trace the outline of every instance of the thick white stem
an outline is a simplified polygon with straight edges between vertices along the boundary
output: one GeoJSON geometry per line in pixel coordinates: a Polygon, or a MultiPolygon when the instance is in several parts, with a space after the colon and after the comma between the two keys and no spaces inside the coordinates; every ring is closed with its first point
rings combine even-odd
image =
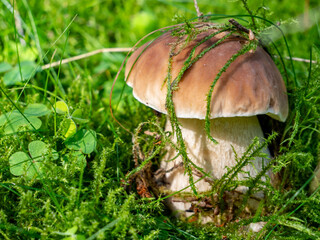
{"type": "MultiPolygon", "coordinates": [[[[218,144],[214,144],[207,138],[204,126],[205,121],[197,119],[180,119],[182,135],[186,145],[188,155],[192,162],[217,179],[221,178],[227,171],[227,167],[232,167],[236,165],[235,151],[239,159],[247,149],[255,137],[259,137],[263,142],[263,133],[257,118],[258,117],[252,117],[215,118],[211,120],[211,133],[214,139],[218,140],[218,144]]],[[[161,167],[167,171],[166,176],[167,188],[172,191],[177,191],[188,186],[189,182],[187,174],[184,174],[184,168],[173,168],[183,161],[180,156],[174,160],[170,162],[178,153],[168,145],[166,154],[161,163],[161,167]],[[174,169],[171,171],[167,170],[174,169]]],[[[262,158],[255,158],[252,162],[243,168],[243,171],[250,173],[238,173],[239,180],[249,177],[255,177],[270,160],[262,158]]],[[[212,186],[208,183],[201,179],[196,185],[198,192],[210,191],[212,186]]],[[[167,132],[171,130],[171,124],[167,121],[166,128],[167,132]]],[[[270,155],[267,148],[263,150],[269,157],[270,155]]],[[[185,191],[190,192],[190,188],[185,191]]],[[[198,179],[195,175],[195,181],[198,179]]],[[[172,141],[176,142],[176,138],[172,141]]]]}
{"type": "MultiPolygon", "coordinates": [[[[218,144],[212,143],[208,138],[205,131],[205,121],[197,119],[179,119],[182,133],[190,160],[216,179],[221,178],[227,171],[227,167],[231,168],[236,165],[236,160],[235,151],[239,159],[242,156],[256,136],[263,142],[263,134],[257,117],[235,117],[233,118],[219,118],[211,120],[211,133],[214,139],[218,140],[218,144]]],[[[181,165],[182,160],[181,156],[177,157],[174,161],[169,161],[177,155],[177,151],[170,146],[167,146],[167,152],[161,162],[161,166],[166,172],[165,177],[166,189],[173,192],[178,191],[190,185],[188,175],[184,173],[184,169],[181,165]]],[[[238,175],[238,180],[244,179],[248,177],[255,177],[270,160],[258,157],[251,161],[251,164],[246,165],[238,175]]],[[[172,197],[166,200],[170,208],[178,215],[190,216],[194,213],[188,211],[191,207],[191,202],[187,201],[177,201],[172,197]]],[[[194,184],[199,192],[211,191],[211,185],[203,179],[194,184]]],[[[251,198],[248,203],[248,209],[255,211],[260,202],[251,198]]],[[[220,222],[213,216],[202,217],[202,223],[209,222],[220,222]]],[[[166,126],[166,131],[171,131],[171,125],[168,120],[166,126]]],[[[241,186],[236,189],[242,192],[246,191],[247,187],[241,186]]],[[[262,199],[264,197],[262,192],[255,196],[262,199]]],[[[263,151],[270,157],[269,151],[266,147],[263,151]]],[[[183,192],[191,192],[190,186],[183,192]]],[[[199,177],[194,175],[194,181],[199,180],[199,177]]],[[[175,135],[172,140],[176,142],[175,135]]],[[[265,182],[265,176],[261,179],[265,182]]],[[[240,194],[236,195],[241,198],[240,194]]]]}

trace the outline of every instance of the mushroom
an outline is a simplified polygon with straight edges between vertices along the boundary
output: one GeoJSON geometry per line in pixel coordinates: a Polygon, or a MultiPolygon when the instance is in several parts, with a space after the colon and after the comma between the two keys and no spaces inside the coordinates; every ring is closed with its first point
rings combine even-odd
{"type": "MultiPolygon", "coordinates": [[[[173,92],[173,101],[176,115],[179,121],[182,134],[190,160],[199,167],[216,179],[221,178],[227,171],[227,167],[233,167],[236,163],[235,153],[241,157],[256,136],[263,142],[263,133],[256,115],[266,114],[277,120],[285,121],[288,114],[288,102],[285,85],[279,71],[271,58],[261,47],[257,47],[255,51],[248,52],[238,57],[221,76],[214,87],[211,102],[210,121],[211,125],[210,132],[212,136],[219,144],[210,141],[205,131],[206,101],[210,86],[222,67],[226,64],[229,59],[240,50],[248,40],[236,34],[232,34],[215,47],[206,53],[189,68],[185,72],[178,86],[178,90],[173,92]]],[[[128,60],[125,71],[127,84],[133,88],[133,95],[137,100],[161,113],[167,114],[166,103],[167,88],[165,83],[168,71],[169,58],[172,46],[179,40],[169,31],[160,36],[151,43],[147,43],[135,51],[128,60]]],[[[172,160],[177,154],[176,150],[168,145],[166,148],[167,152],[161,161],[161,166],[165,171],[166,188],[170,191],[178,191],[189,186],[189,179],[183,168],[177,166],[183,161],[181,155],[172,160]]],[[[200,33],[192,40],[185,44],[186,36],[182,37],[178,44],[178,50],[172,58],[172,80],[176,77],[182,68],[192,49],[202,40],[218,30],[214,28],[209,28],[204,31],[200,30],[205,27],[200,25],[198,29],[200,33]]],[[[238,180],[257,176],[270,159],[257,157],[238,174],[238,180]]],[[[229,32],[221,32],[196,47],[195,56],[212,45],[225,36],[229,32]]],[[[211,184],[194,175],[195,186],[198,192],[205,192],[211,190],[211,184]]],[[[179,201],[175,202],[171,200],[170,205],[173,210],[187,211],[192,204],[179,201]]],[[[171,131],[171,125],[168,119],[164,130],[171,131]]],[[[263,152],[270,156],[269,150],[265,148],[263,152]]],[[[245,191],[244,187],[240,187],[239,191],[245,191]]],[[[184,192],[192,192],[189,187],[184,192]]],[[[173,142],[177,141],[173,135],[173,142]]]]}

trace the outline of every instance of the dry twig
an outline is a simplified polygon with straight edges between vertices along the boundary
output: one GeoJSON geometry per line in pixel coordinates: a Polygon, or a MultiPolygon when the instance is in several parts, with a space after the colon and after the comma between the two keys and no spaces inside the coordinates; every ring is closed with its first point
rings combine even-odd
{"type": "Polygon", "coordinates": [[[197,14],[198,17],[202,17],[203,15],[203,14],[200,10],[198,5],[197,0],[194,0],[194,4],[197,14]]]}
{"type": "Polygon", "coordinates": [[[54,67],[74,61],[75,61],[89,57],[100,53],[115,52],[128,52],[133,48],[102,48],[104,49],[100,49],[90,52],[76,56],[70,58],[64,59],[61,61],[59,61],[47,64],[41,67],[42,71],[43,70],[54,67]]]}

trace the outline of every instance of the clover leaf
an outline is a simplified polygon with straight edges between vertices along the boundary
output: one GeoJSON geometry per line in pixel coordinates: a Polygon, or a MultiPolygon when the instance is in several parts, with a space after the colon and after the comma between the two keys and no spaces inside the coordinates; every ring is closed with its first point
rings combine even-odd
{"type": "Polygon", "coordinates": [[[81,129],[75,134],[71,137],[65,141],[66,147],[72,150],[80,150],[81,152],[85,154],[89,154],[95,150],[96,148],[97,141],[96,140],[96,132],[90,129],[89,130],[83,129],[81,129]]]}
{"type": "Polygon", "coordinates": [[[18,132],[21,127],[25,127],[28,130],[37,130],[41,127],[42,123],[41,120],[36,117],[32,116],[28,116],[24,115],[24,116],[19,112],[16,110],[13,111],[8,113],[6,113],[0,116],[0,126],[4,126],[4,133],[7,134],[18,132]]]}
{"type": "Polygon", "coordinates": [[[50,153],[48,145],[41,141],[36,140],[32,142],[28,145],[29,155],[24,152],[16,152],[9,158],[10,170],[11,173],[16,176],[20,176],[24,175],[29,178],[37,177],[43,173],[43,162],[51,157],[52,159],[56,160],[59,156],[56,150],[52,149],[50,153]]]}
{"type": "Polygon", "coordinates": [[[44,116],[52,112],[48,109],[46,105],[37,103],[33,103],[35,104],[29,104],[25,110],[24,109],[24,114],[28,116],[32,116],[39,117],[44,116]]]}
{"type": "Polygon", "coordinates": [[[29,167],[30,167],[32,159],[25,153],[23,152],[16,152],[9,158],[10,170],[10,171],[13,175],[18,176],[22,175],[26,172],[27,172],[29,167]]]}
{"type": "Polygon", "coordinates": [[[73,135],[77,132],[77,127],[75,123],[72,119],[68,118],[64,121],[63,129],[62,130],[64,137],[68,138],[73,135]]]}
{"type": "Polygon", "coordinates": [[[22,115],[18,110],[14,110],[10,112],[0,115],[0,127],[4,125],[4,133],[7,134],[18,132],[21,127],[25,127],[28,130],[37,130],[41,127],[42,123],[40,119],[38,117],[44,116],[50,113],[51,112],[45,105],[36,103],[34,104],[29,104],[22,115]]]}
{"type": "Polygon", "coordinates": [[[82,123],[86,123],[90,121],[88,119],[84,119],[83,116],[82,110],[80,109],[76,109],[72,114],[71,116],[74,121],[81,124],[82,123]]]}
{"type": "Polygon", "coordinates": [[[69,109],[67,105],[64,101],[59,101],[54,104],[54,108],[56,112],[56,113],[61,114],[68,114],[69,116],[69,109]]]}
{"type": "Polygon", "coordinates": [[[12,69],[12,67],[9,63],[5,62],[1,62],[0,65],[0,73],[6,72],[12,69]]]}
{"type": "Polygon", "coordinates": [[[4,84],[8,86],[11,85],[22,82],[34,76],[36,67],[37,67],[35,63],[31,61],[24,61],[20,63],[20,67],[19,65],[17,65],[5,74],[3,80],[4,84]]]}

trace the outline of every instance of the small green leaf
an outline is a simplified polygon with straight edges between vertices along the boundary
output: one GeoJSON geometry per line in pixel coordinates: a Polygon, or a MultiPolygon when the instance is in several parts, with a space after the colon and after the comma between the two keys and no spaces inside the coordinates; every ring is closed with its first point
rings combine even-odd
{"type": "Polygon", "coordinates": [[[16,176],[26,175],[29,178],[33,178],[36,173],[39,172],[39,164],[38,162],[31,159],[26,153],[22,152],[16,152],[9,158],[10,170],[11,173],[16,176]]]}
{"type": "Polygon", "coordinates": [[[7,113],[0,115],[0,126],[2,126],[6,124],[9,118],[9,114],[7,113]]]}
{"type": "Polygon", "coordinates": [[[73,117],[72,119],[77,123],[81,124],[86,123],[90,122],[89,121],[88,119],[76,118],[73,117]]]}
{"type": "Polygon", "coordinates": [[[63,240],[84,240],[87,238],[83,235],[81,235],[77,234],[77,235],[70,236],[62,239],[63,240]]]}
{"type": "Polygon", "coordinates": [[[75,226],[71,228],[66,231],[65,233],[68,234],[72,235],[76,233],[78,229],[78,228],[79,227],[75,226]]]}
{"type": "Polygon", "coordinates": [[[12,67],[9,63],[5,62],[1,62],[3,63],[0,63],[0,73],[6,72],[12,69],[12,67]]]}
{"type": "Polygon", "coordinates": [[[16,176],[20,176],[24,174],[27,170],[30,164],[31,159],[26,153],[22,152],[16,152],[9,158],[10,170],[11,173],[16,176]]]}
{"type": "Polygon", "coordinates": [[[6,124],[4,131],[5,134],[9,134],[13,133],[18,132],[21,127],[25,127],[28,130],[37,130],[41,127],[42,123],[40,119],[36,117],[24,117],[19,113],[18,115],[12,114],[11,115],[9,118],[9,120],[6,124]]]}
{"type": "Polygon", "coordinates": [[[73,120],[68,118],[64,122],[63,131],[63,135],[67,138],[75,134],[77,130],[77,127],[74,121],[73,120]]]}
{"type": "Polygon", "coordinates": [[[16,66],[11,70],[4,75],[3,81],[6,86],[13,85],[24,81],[32,77],[36,71],[35,72],[36,64],[33,62],[30,61],[20,62],[21,71],[21,75],[19,65],[16,66]],[[22,74],[22,79],[21,77],[22,74]]]}
{"type": "Polygon", "coordinates": [[[59,156],[56,150],[52,149],[51,155],[49,152],[48,145],[41,141],[34,141],[29,144],[28,149],[31,157],[23,152],[16,152],[9,158],[10,170],[11,173],[16,176],[26,175],[30,179],[43,173],[43,161],[50,156],[54,159],[57,159],[59,156]]]}
{"type": "Polygon", "coordinates": [[[72,113],[72,117],[78,118],[82,118],[82,110],[81,109],[77,109],[72,113]]]}
{"type": "Polygon", "coordinates": [[[14,41],[10,41],[10,40],[6,42],[6,44],[10,50],[16,52],[17,46],[19,50],[19,57],[21,61],[21,62],[26,61],[35,61],[38,57],[38,51],[36,46],[31,46],[28,44],[22,44],[13,40],[14,41]]]}
{"type": "Polygon", "coordinates": [[[42,174],[41,165],[42,167],[41,160],[42,159],[36,159],[38,160],[34,160],[30,161],[29,167],[28,168],[26,172],[26,176],[30,179],[35,178],[33,177],[38,176],[42,174]]]}
{"type": "Polygon", "coordinates": [[[14,110],[11,112],[10,112],[0,115],[0,126],[6,125],[5,124],[9,121],[16,116],[22,115],[18,112],[20,111],[14,110]]]}
{"type": "Polygon", "coordinates": [[[67,148],[74,150],[81,150],[83,154],[88,154],[92,152],[96,149],[96,143],[97,145],[96,138],[96,132],[92,130],[81,129],[74,135],[70,138],[65,141],[67,148]]]}
{"type": "Polygon", "coordinates": [[[54,107],[56,111],[56,113],[60,114],[64,114],[68,113],[69,115],[69,110],[67,104],[63,101],[59,101],[55,103],[54,106],[54,107]]]}
{"type": "Polygon", "coordinates": [[[1,115],[0,116],[0,126],[2,126],[6,123],[8,118],[7,114],[3,114],[1,115]]]}
{"type": "Polygon", "coordinates": [[[56,150],[52,149],[52,153],[50,155],[49,152],[48,145],[41,141],[37,140],[32,142],[28,145],[29,152],[33,160],[33,164],[30,164],[30,166],[27,172],[27,177],[32,178],[37,174],[39,175],[43,173],[42,166],[43,168],[43,161],[51,156],[54,160],[58,159],[59,156],[56,150]]]}
{"type": "Polygon", "coordinates": [[[32,116],[23,116],[18,110],[14,110],[11,112],[5,113],[0,116],[0,126],[5,126],[4,131],[5,134],[9,134],[13,133],[18,132],[21,127],[25,127],[28,130],[32,130],[36,129],[36,130],[40,128],[42,124],[41,120],[36,117],[32,116]]]}
{"type": "Polygon", "coordinates": [[[90,121],[87,119],[82,118],[82,110],[80,109],[76,109],[72,114],[72,119],[76,122],[81,124],[82,123],[86,123],[90,121]]]}
{"type": "MultiPolygon", "coordinates": [[[[48,148],[47,144],[41,141],[37,140],[32,142],[28,145],[28,147],[29,151],[32,158],[35,160],[38,158],[42,158],[42,161],[44,156],[44,158],[48,158],[49,156],[48,148]]],[[[54,160],[58,159],[59,156],[56,150],[52,149],[52,157],[54,160]]]]}
{"type": "Polygon", "coordinates": [[[44,116],[50,113],[51,111],[43,104],[36,103],[32,104],[29,104],[25,110],[24,109],[24,114],[27,116],[32,116],[39,117],[44,116]]]}

